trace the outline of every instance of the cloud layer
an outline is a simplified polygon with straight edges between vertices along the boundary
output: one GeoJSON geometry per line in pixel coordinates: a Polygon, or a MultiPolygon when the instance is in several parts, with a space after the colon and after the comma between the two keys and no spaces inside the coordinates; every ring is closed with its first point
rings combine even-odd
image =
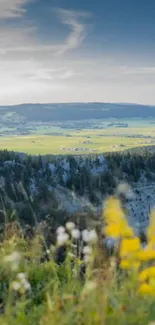
{"type": "Polygon", "coordinates": [[[132,62],[126,58],[125,62],[121,62],[121,59],[115,56],[115,53],[106,56],[103,49],[95,53],[95,46],[87,47],[87,37],[89,33],[88,23],[93,21],[93,16],[88,12],[82,11],[68,10],[61,8],[56,9],[50,6],[46,8],[53,16],[58,26],[57,31],[65,31],[55,40],[51,37],[53,25],[49,24],[48,28],[49,34],[47,38],[41,37],[39,32],[43,27],[37,15],[30,19],[28,19],[31,8],[31,1],[37,5],[37,0],[0,0],[0,104],[12,104],[24,102],[64,102],[81,101],[136,102],[142,103],[155,104],[155,96],[154,92],[155,82],[155,64],[132,62]]]}
{"type": "Polygon", "coordinates": [[[27,0],[0,0],[0,18],[10,18],[21,17],[25,12],[25,4],[29,1],[27,0]]]}
{"type": "MultiPolygon", "coordinates": [[[[5,54],[9,52],[18,54],[19,53],[24,54],[22,53],[34,54],[38,52],[50,52],[51,55],[61,55],[65,53],[80,47],[85,39],[86,33],[86,28],[85,24],[81,23],[80,20],[81,17],[87,17],[88,14],[85,14],[81,12],[75,12],[61,9],[57,9],[56,12],[58,18],[61,24],[66,25],[70,30],[67,37],[60,43],[54,44],[50,38],[48,44],[41,42],[37,39],[37,29],[35,25],[31,23],[31,26],[19,27],[17,26],[8,28],[7,26],[0,27],[0,55],[5,54]]],[[[24,0],[12,1],[12,9],[13,10],[9,9],[8,15],[12,15],[20,13],[25,13],[20,7],[24,0]]],[[[3,8],[2,15],[7,14],[3,8]]],[[[7,0],[8,4],[10,0],[7,0]]]]}

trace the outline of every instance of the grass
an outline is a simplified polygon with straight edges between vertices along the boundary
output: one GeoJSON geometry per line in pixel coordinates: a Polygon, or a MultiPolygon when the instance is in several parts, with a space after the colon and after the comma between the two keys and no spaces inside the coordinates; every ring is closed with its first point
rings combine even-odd
{"type": "MultiPolygon", "coordinates": [[[[81,148],[88,148],[92,153],[94,148],[97,154],[98,153],[113,151],[120,151],[136,147],[149,145],[149,139],[142,139],[138,138],[138,134],[149,135],[151,131],[147,129],[139,130],[133,129],[131,134],[137,134],[136,138],[133,137],[129,138],[121,135],[127,134],[127,129],[114,130],[88,130],[76,132],[66,132],[72,136],[68,137],[66,136],[38,135],[20,136],[14,137],[0,137],[0,148],[10,150],[32,154],[77,154],[75,153],[81,154],[85,152],[80,149],[81,148]],[[70,151],[71,148],[79,148],[79,150],[77,151],[70,151]],[[118,136],[111,136],[115,133],[118,136]],[[87,141],[90,141],[90,143],[83,143],[87,141]],[[65,147],[65,150],[60,149],[65,147]]],[[[128,132],[130,134],[129,129],[128,132]]]]}
{"type": "MultiPolygon", "coordinates": [[[[95,230],[86,230],[85,233],[80,233],[73,223],[66,224],[66,229],[61,227],[57,229],[57,238],[55,246],[46,247],[45,240],[40,230],[36,227],[34,237],[25,239],[22,229],[16,228],[16,232],[9,234],[9,225],[7,225],[3,242],[1,242],[0,259],[0,272],[1,282],[0,299],[1,303],[0,308],[0,325],[53,325],[57,324],[66,325],[143,325],[148,325],[155,320],[155,311],[154,307],[155,299],[155,267],[147,264],[150,258],[150,252],[152,252],[153,259],[155,259],[155,251],[141,248],[139,239],[135,237],[134,232],[129,226],[125,218],[119,202],[114,198],[110,198],[105,206],[104,217],[106,222],[105,233],[115,234],[119,235],[121,240],[115,253],[111,256],[105,255],[100,232],[97,237],[95,230]],[[65,244],[66,250],[66,258],[63,263],[56,263],[55,259],[56,253],[60,253],[65,244]],[[145,263],[141,260],[139,252],[146,256],[145,263]],[[84,264],[86,268],[86,272],[81,274],[81,267],[84,264]],[[124,269],[123,264],[124,258],[128,263],[128,267],[124,269]],[[80,251],[83,251],[85,258],[81,258],[80,251]],[[146,281],[145,291],[143,285],[146,281]],[[149,286],[150,291],[146,290],[149,286]],[[143,286],[143,290],[139,291],[143,286]]],[[[149,242],[154,241],[154,222],[155,214],[153,213],[149,229],[147,233],[149,242]]],[[[103,226],[101,219],[101,229],[103,226]]]]}

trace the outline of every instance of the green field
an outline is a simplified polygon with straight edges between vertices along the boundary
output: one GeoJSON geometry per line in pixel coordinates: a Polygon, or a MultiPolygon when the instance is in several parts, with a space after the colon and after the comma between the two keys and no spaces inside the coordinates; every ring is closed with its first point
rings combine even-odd
{"type": "Polygon", "coordinates": [[[59,136],[51,135],[39,135],[39,134],[23,136],[0,137],[0,148],[1,150],[5,149],[10,150],[32,154],[68,154],[97,153],[113,151],[120,151],[128,149],[137,147],[155,145],[155,128],[142,127],[136,128],[112,128],[108,129],[96,130],[88,129],[79,131],[77,130],[68,130],[63,133],[64,134],[59,136]],[[146,137],[151,136],[151,139],[146,137]],[[139,137],[143,135],[143,138],[139,137]]]}

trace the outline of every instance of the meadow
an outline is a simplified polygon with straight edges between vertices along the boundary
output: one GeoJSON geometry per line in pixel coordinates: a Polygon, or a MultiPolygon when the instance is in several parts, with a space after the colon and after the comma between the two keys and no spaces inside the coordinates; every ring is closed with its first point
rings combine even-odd
{"type": "Polygon", "coordinates": [[[23,136],[22,135],[14,136],[4,136],[0,137],[0,150],[6,149],[31,154],[75,154],[100,153],[114,151],[120,151],[143,146],[155,145],[155,128],[143,126],[140,127],[117,128],[93,129],[84,129],[80,130],[72,129],[68,129],[52,128],[52,131],[56,133],[53,135],[42,134],[46,131],[41,129],[35,133],[23,136]],[[60,135],[57,135],[58,131],[61,131],[60,135]]]}
{"type": "Polygon", "coordinates": [[[0,305],[0,325],[53,325],[57,324],[66,325],[118,325],[153,325],[155,320],[155,311],[154,307],[155,297],[155,269],[154,264],[155,254],[154,245],[155,241],[154,230],[155,213],[152,211],[150,223],[147,233],[148,246],[144,249],[139,238],[135,235],[134,230],[129,226],[119,201],[115,197],[111,197],[106,201],[99,228],[79,229],[77,225],[70,221],[65,226],[57,228],[55,236],[55,244],[47,247],[41,225],[36,225],[33,237],[24,237],[24,231],[16,224],[6,224],[0,251],[0,274],[1,278],[0,305]],[[103,235],[112,236],[117,239],[113,252],[106,251],[104,243],[103,235]],[[62,261],[62,251],[65,255],[62,261]]]}

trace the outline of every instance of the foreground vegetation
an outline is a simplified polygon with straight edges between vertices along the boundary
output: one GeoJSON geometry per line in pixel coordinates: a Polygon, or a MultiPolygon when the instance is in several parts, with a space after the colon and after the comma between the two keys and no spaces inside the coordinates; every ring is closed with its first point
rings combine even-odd
{"type": "Polygon", "coordinates": [[[110,197],[106,203],[100,223],[95,229],[79,230],[74,223],[69,222],[63,227],[59,227],[56,232],[54,245],[47,245],[39,224],[36,228],[33,236],[28,235],[16,224],[6,224],[1,239],[0,262],[1,289],[0,294],[1,305],[0,324],[11,325],[43,324],[48,325],[54,324],[85,325],[121,324],[144,325],[155,321],[155,312],[154,308],[155,298],[155,269],[154,265],[155,253],[154,245],[155,241],[155,214],[152,210],[150,225],[147,231],[148,246],[144,248],[138,237],[134,234],[134,230],[127,223],[123,210],[119,201],[116,197],[110,197]],[[105,236],[112,236],[117,238],[114,248],[110,253],[105,246],[105,236]]]}

